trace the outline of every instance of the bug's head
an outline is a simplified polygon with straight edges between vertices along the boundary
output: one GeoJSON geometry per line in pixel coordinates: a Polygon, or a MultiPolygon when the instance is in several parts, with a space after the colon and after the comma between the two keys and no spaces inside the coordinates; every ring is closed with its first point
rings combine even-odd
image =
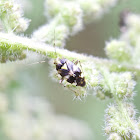
{"type": "Polygon", "coordinates": [[[84,87],[86,84],[85,77],[77,77],[76,80],[77,86],[79,86],[84,87]]]}
{"type": "Polygon", "coordinates": [[[62,66],[59,60],[60,59],[55,59],[54,62],[55,67],[56,65],[56,70],[57,70],[61,69],[61,65],[62,66]]]}

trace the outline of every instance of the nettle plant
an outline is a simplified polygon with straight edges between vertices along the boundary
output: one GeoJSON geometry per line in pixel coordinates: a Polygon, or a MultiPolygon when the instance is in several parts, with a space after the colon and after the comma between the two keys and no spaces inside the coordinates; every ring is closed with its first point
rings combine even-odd
{"type": "MultiPolygon", "coordinates": [[[[113,39],[106,43],[105,50],[108,58],[102,58],[80,54],[64,49],[67,38],[74,35],[85,28],[87,24],[102,17],[112,7],[116,5],[117,0],[58,0],[45,0],[45,12],[48,22],[35,31],[33,33],[31,38],[24,37],[24,35],[19,35],[19,33],[24,32],[28,27],[30,20],[23,17],[23,13],[18,3],[12,0],[0,0],[0,59],[0,94],[1,92],[0,101],[1,99],[0,105],[1,119],[3,122],[1,126],[3,135],[7,138],[20,140],[20,131],[26,130],[26,124],[28,124],[33,116],[30,112],[34,112],[36,114],[42,114],[34,120],[37,124],[43,118],[45,122],[49,117],[54,120],[57,125],[65,128],[66,125],[60,124],[61,120],[57,122],[52,114],[46,118],[45,116],[47,112],[43,112],[43,109],[48,107],[42,99],[37,100],[32,97],[27,98],[14,96],[16,98],[18,105],[15,103],[12,108],[13,112],[10,111],[11,107],[7,106],[11,103],[6,96],[8,82],[14,79],[13,74],[23,66],[24,67],[30,63],[30,57],[38,54],[50,60],[50,65],[52,69],[51,74],[53,79],[56,79],[58,83],[61,77],[57,72],[55,68],[54,62],[56,59],[56,53],[58,58],[64,58],[72,62],[78,60],[82,66],[82,72],[85,78],[86,84],[85,86],[76,86],[76,84],[70,83],[65,79],[63,80],[63,84],[66,88],[70,89],[75,96],[76,99],[83,99],[88,95],[89,91],[93,91],[94,95],[101,100],[105,100],[106,98],[110,98],[114,100],[107,108],[105,114],[105,122],[104,131],[109,140],[129,140],[133,139],[140,140],[140,119],[136,115],[136,110],[133,104],[133,97],[135,94],[134,88],[140,75],[140,16],[127,11],[122,17],[121,15],[121,22],[120,24],[121,34],[119,38],[113,39]],[[18,128],[18,134],[16,134],[17,130],[13,130],[14,123],[20,123],[11,120],[15,117],[22,122],[24,117],[23,115],[27,116],[27,120],[24,124],[23,128],[18,128]],[[24,100],[29,100],[26,108],[21,105],[24,100]],[[35,110],[31,105],[35,101],[36,103],[35,110]],[[54,51],[54,40],[57,52],[54,51]],[[20,113],[22,109],[24,113],[20,113]]],[[[35,139],[37,138],[51,139],[53,138],[46,135],[51,135],[49,132],[52,131],[54,135],[54,129],[49,128],[48,133],[44,130],[46,128],[45,123],[41,125],[38,125],[38,129],[35,130],[33,124],[31,124],[32,129],[27,133],[26,139],[35,139]]],[[[89,134],[87,131],[86,126],[83,125],[75,128],[77,128],[76,132],[70,132],[70,134],[64,134],[64,131],[56,130],[55,131],[64,135],[64,137],[57,137],[54,139],[66,139],[72,137],[71,139],[88,139],[84,137],[89,134]],[[82,131],[82,136],[79,132],[79,138],[77,132],[82,131]]],[[[41,60],[34,58],[34,63],[41,60]]]]}

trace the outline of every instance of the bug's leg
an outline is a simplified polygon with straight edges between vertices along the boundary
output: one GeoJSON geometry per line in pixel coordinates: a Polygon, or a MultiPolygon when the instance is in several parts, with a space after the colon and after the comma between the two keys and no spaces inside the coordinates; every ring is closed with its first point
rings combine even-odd
{"type": "Polygon", "coordinates": [[[56,73],[53,75],[59,79],[60,77],[59,78],[58,73],[56,73]]]}
{"type": "Polygon", "coordinates": [[[72,62],[74,63],[75,60],[73,58],[72,62]]]}
{"type": "Polygon", "coordinates": [[[67,87],[67,88],[76,94],[76,91],[72,89],[69,87],[67,87]]]}
{"type": "Polygon", "coordinates": [[[84,74],[82,66],[80,61],[78,59],[75,63],[79,64],[77,63],[79,63],[83,74],[84,74]]]}
{"type": "Polygon", "coordinates": [[[76,66],[79,62],[80,66],[81,67],[82,67],[81,62],[78,60],[77,59],[74,63],[76,66]]]}
{"type": "Polygon", "coordinates": [[[75,96],[73,99],[73,100],[77,99],[81,100],[81,99],[76,91],[67,86],[62,83],[64,79],[62,78],[59,83],[63,85],[64,88],[67,88],[73,92],[74,92],[75,96]]]}
{"type": "Polygon", "coordinates": [[[76,65],[81,61],[77,60],[73,63],[76,65]]]}
{"type": "Polygon", "coordinates": [[[64,85],[61,83],[64,87],[66,87],[70,90],[76,94],[76,91],[74,90],[70,87],[66,85],[64,85]]]}
{"type": "Polygon", "coordinates": [[[61,85],[64,79],[63,77],[62,77],[59,82],[61,85]]]}
{"type": "Polygon", "coordinates": [[[76,61],[74,60],[71,61],[76,65],[78,64],[78,60],[76,60],[76,61]],[[74,62],[75,61],[75,62],[74,62]]]}

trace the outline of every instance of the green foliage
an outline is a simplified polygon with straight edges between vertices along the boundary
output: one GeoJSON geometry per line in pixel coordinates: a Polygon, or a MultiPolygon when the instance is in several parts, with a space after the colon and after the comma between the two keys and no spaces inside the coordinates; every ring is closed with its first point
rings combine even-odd
{"type": "MultiPolygon", "coordinates": [[[[14,32],[26,31],[29,21],[22,17],[22,15],[14,1],[6,0],[0,1],[0,17],[3,29],[6,33],[0,32],[0,62],[8,64],[7,61],[14,61],[19,63],[13,69],[8,70],[12,75],[13,71],[16,71],[16,67],[28,65],[30,62],[31,53],[38,54],[45,56],[50,59],[51,72],[51,76],[58,81],[62,78],[55,69],[54,60],[56,60],[56,56],[55,49],[57,49],[57,57],[61,58],[65,58],[71,61],[75,60],[79,60],[82,65],[81,69],[86,81],[86,86],[82,87],[67,82],[67,79],[64,79],[63,84],[65,87],[73,91],[76,99],[82,99],[86,97],[91,90],[97,98],[104,100],[107,98],[113,98],[113,103],[107,108],[105,118],[105,133],[110,140],[133,139],[133,138],[140,139],[140,132],[139,121],[136,117],[136,111],[132,102],[134,94],[134,89],[136,82],[133,78],[137,79],[140,75],[140,70],[139,66],[140,62],[140,44],[139,40],[140,34],[139,29],[140,18],[137,14],[128,13],[124,19],[125,24],[119,39],[113,39],[107,43],[105,49],[108,59],[104,59],[100,58],[76,53],[60,48],[54,48],[54,44],[59,47],[64,47],[66,39],[71,35],[75,34],[82,30],[85,25],[100,17],[112,6],[118,1],[114,0],[98,0],[94,1],[88,0],[77,0],[75,1],[61,0],[61,4],[56,0],[49,0],[45,1],[47,17],[50,21],[34,32],[32,38],[28,38],[15,35],[14,32]]],[[[34,122],[30,134],[33,137],[27,137],[27,139],[42,138],[44,134],[40,134],[39,131],[47,127],[40,125],[40,121],[43,119],[45,123],[48,118],[43,117],[49,114],[42,115],[45,106],[41,106],[37,111],[32,108],[28,108],[30,105],[22,111],[23,108],[16,108],[16,102],[13,108],[13,115],[8,107],[9,101],[6,104],[7,98],[2,94],[3,101],[2,104],[2,116],[1,118],[4,122],[3,127],[5,135],[15,140],[19,138],[20,135],[12,135],[16,133],[10,129],[14,126],[13,118],[17,117],[20,121],[24,120],[24,116],[28,115],[26,124],[20,131],[25,127],[25,131],[29,120],[31,119],[35,119],[35,124],[39,122],[39,130],[33,130],[34,122]],[[42,112],[38,112],[42,108],[42,112]],[[21,114],[24,112],[25,110],[25,114],[21,114]]],[[[12,78],[7,80],[5,76],[6,81],[2,87],[0,92],[5,92],[8,85],[12,80],[12,78]]],[[[1,77],[8,72],[1,69],[0,74],[1,77]]],[[[80,130],[83,134],[88,135],[87,129],[80,130]]],[[[61,139],[71,139],[69,135],[64,135],[61,139]]],[[[55,132],[56,130],[51,129],[51,122],[50,124],[49,131],[55,132]]],[[[35,108],[44,101],[41,99],[35,108]]],[[[75,139],[79,140],[79,137],[74,137],[75,139]]],[[[0,80],[0,86],[3,84],[0,80]]],[[[17,105],[20,101],[17,99],[17,105]]],[[[0,66],[6,65],[5,64],[1,64],[0,66]]],[[[14,122],[18,125],[19,122],[14,122]]],[[[82,125],[83,129],[86,126],[82,125]]],[[[74,131],[72,135],[75,135],[74,131]]],[[[80,125],[79,123],[77,129],[80,125]]]]}
{"type": "Polygon", "coordinates": [[[26,19],[22,17],[22,13],[21,9],[19,5],[14,3],[14,1],[10,0],[1,0],[0,5],[0,17],[2,20],[1,19],[2,23],[2,24],[4,28],[7,32],[23,32],[28,28],[29,20],[26,19]]]}

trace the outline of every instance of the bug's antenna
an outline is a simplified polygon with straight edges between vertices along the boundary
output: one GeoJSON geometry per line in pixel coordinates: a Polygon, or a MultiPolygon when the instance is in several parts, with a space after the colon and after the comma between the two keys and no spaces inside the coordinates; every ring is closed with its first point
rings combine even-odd
{"type": "Polygon", "coordinates": [[[55,54],[57,58],[56,48],[55,43],[55,28],[54,30],[54,39],[53,43],[54,41],[53,46],[55,50],[55,54]]]}
{"type": "MultiPolygon", "coordinates": [[[[54,37],[53,46],[55,50],[55,54],[57,58],[57,56],[55,44],[55,29],[54,31],[54,37]]],[[[32,64],[27,64],[27,66],[28,66],[41,63],[45,63],[47,61],[38,61],[40,62],[30,63],[32,64]]]]}
{"type": "Polygon", "coordinates": [[[43,63],[47,61],[39,61],[41,62],[37,62],[26,65],[28,66],[36,64],[43,63]]]}

